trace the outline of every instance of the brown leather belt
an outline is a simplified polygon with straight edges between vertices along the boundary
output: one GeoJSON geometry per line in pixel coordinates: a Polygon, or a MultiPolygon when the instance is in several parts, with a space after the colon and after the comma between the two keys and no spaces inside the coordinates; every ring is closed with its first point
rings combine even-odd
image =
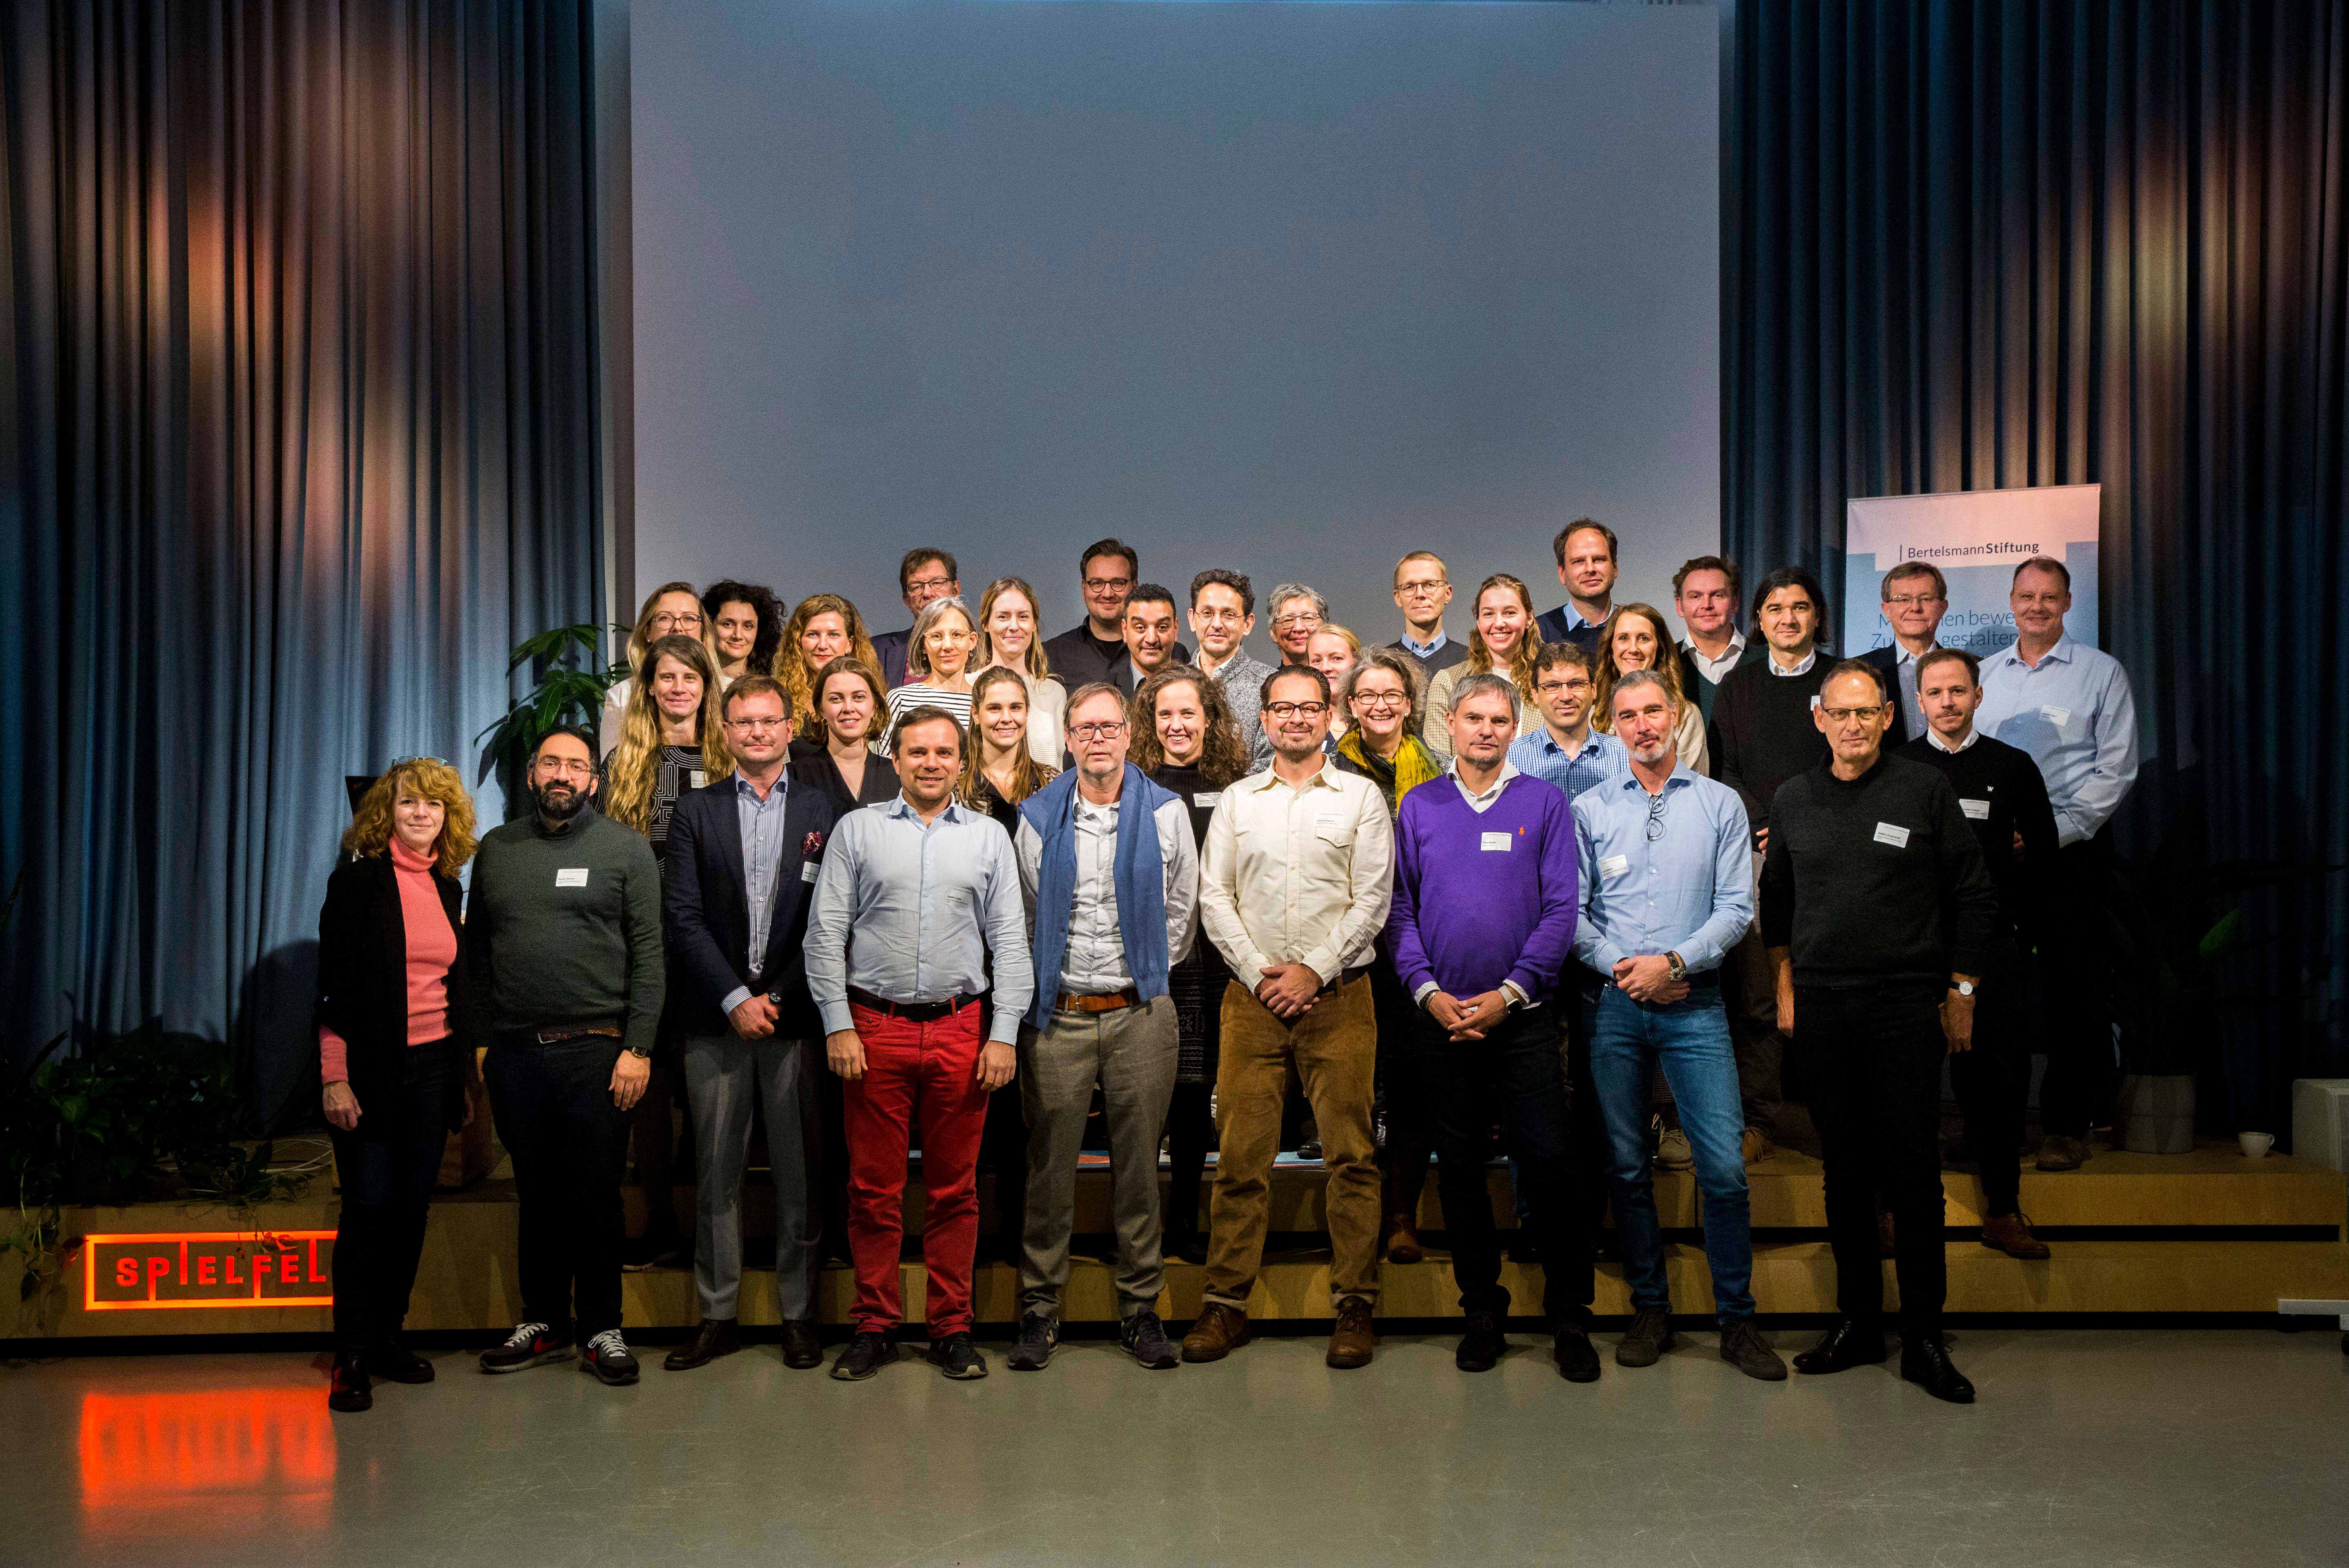
{"type": "Polygon", "coordinates": [[[1063,992],[1059,993],[1054,1009],[1060,1012],[1096,1014],[1139,1006],[1143,1003],[1136,989],[1130,986],[1113,993],[1089,994],[1063,992]]]}
{"type": "Polygon", "coordinates": [[[577,1025],[528,1026],[502,1031],[505,1033],[519,1036],[537,1044],[552,1044],[586,1037],[624,1038],[624,1029],[618,1024],[604,1023],[577,1025]]]}

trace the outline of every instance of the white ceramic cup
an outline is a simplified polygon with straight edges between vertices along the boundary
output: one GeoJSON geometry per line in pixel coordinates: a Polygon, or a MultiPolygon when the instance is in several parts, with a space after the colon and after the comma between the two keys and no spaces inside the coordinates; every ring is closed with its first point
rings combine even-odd
{"type": "Polygon", "coordinates": [[[2263,1158],[2269,1154],[2275,1141],[2273,1134],[2265,1132],[2244,1131],[2238,1134],[2239,1147],[2245,1157],[2253,1158],[2263,1158]]]}

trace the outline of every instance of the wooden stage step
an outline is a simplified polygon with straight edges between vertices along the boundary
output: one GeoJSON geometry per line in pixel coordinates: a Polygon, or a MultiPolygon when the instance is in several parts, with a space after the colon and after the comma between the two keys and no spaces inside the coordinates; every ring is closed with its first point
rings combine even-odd
{"type": "MultiPolygon", "coordinates": [[[[2226,1145],[2169,1158],[2101,1151],[2081,1172],[2023,1175],[2022,1205],[2055,1251],[2050,1262],[2023,1263],[1960,1236],[1980,1226],[1980,1185],[1971,1174],[1945,1172],[1951,1312],[2013,1314],[2270,1313],[2281,1298],[2349,1299],[2349,1178],[2285,1156],[2251,1161],[2226,1145]]],[[[521,1313],[514,1272],[516,1214],[510,1181],[494,1179],[435,1199],[409,1324],[416,1330],[487,1331],[509,1325],[521,1313]]],[[[1757,1302],[1764,1314],[1826,1314],[1834,1304],[1817,1161],[1785,1150],[1750,1170],[1757,1302]]],[[[68,1262],[59,1288],[18,1303],[14,1254],[0,1262],[0,1339],[305,1331],[327,1328],[327,1308],[295,1305],[85,1311],[78,1260],[68,1262]]],[[[1321,1226],[1321,1171],[1302,1167],[1276,1174],[1271,1230],[1299,1245],[1268,1252],[1253,1312],[1267,1320],[1329,1318],[1327,1255],[1309,1236],[1321,1226]]],[[[242,1220],[222,1210],[160,1204],[67,1211],[67,1234],[332,1231],[340,1201],[322,1185],[309,1196],[242,1220]]],[[[1080,1241],[1063,1314],[1072,1323],[1113,1317],[1107,1171],[1089,1168],[1078,1173],[1080,1241]]],[[[1661,1175],[1656,1187],[1677,1311],[1698,1314],[1712,1305],[1692,1177],[1661,1175]]],[[[1438,1246],[1424,1263],[1382,1270],[1382,1316],[1440,1319],[1458,1311],[1447,1255],[1438,1246]]],[[[633,1327],[684,1329],[698,1317],[691,1272],[670,1270],[626,1276],[626,1323],[633,1327]]],[[[978,1271],[979,1317],[1005,1324],[1018,1316],[1015,1272],[991,1263],[978,1271]]],[[[1204,1271],[1175,1263],[1161,1311],[1179,1324],[1198,1311],[1204,1271]]],[[[819,1310],[827,1323],[843,1322],[854,1281],[837,1266],[822,1278],[819,1310]]],[[[1503,1271],[1519,1314],[1539,1313],[1539,1272],[1510,1262],[1503,1271]]],[[[754,1273],[744,1283],[741,1317],[754,1326],[775,1321],[771,1289],[754,1273]]],[[[1630,1310],[1618,1265],[1605,1264],[1596,1286],[1596,1312],[1614,1315],[1630,1310]]],[[[771,1234],[771,1194],[761,1177],[746,1190],[749,1232],[771,1234]]],[[[1513,1226],[1506,1172],[1495,1167],[1487,1184],[1499,1223],[1513,1226]]],[[[925,1273],[914,1261],[902,1266],[905,1299],[918,1318],[925,1273]]],[[[1444,1219],[1431,1180],[1422,1224],[1440,1236],[1444,1219]]],[[[917,1185],[907,1190],[908,1221],[917,1228],[922,1206],[917,1185]]],[[[641,1195],[627,1191],[632,1225],[641,1221],[641,1195]]],[[[677,1201],[689,1218],[691,1191],[681,1189],[677,1201]]]]}

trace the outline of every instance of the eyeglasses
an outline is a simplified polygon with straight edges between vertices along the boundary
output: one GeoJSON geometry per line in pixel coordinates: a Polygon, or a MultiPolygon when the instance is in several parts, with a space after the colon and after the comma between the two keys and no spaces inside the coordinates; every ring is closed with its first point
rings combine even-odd
{"type": "Polygon", "coordinates": [[[1366,691],[1356,691],[1351,700],[1356,707],[1368,711],[1392,710],[1408,707],[1408,699],[1402,692],[1366,691]]]}
{"type": "Polygon", "coordinates": [[[1821,710],[1832,722],[1848,722],[1856,721],[1872,721],[1884,712],[1886,709],[1881,705],[1858,707],[1825,707],[1821,710]]]}
{"type": "Polygon", "coordinates": [[[1226,609],[1193,610],[1192,618],[1195,623],[1206,625],[1240,624],[1247,618],[1239,610],[1226,609]]]}
{"type": "Polygon", "coordinates": [[[438,756],[417,755],[395,758],[387,765],[385,772],[388,773],[410,764],[422,763],[438,764],[443,766],[454,766],[438,756]]]}
{"type": "Polygon", "coordinates": [[[1664,831],[1663,813],[1666,800],[1665,794],[1651,794],[1645,829],[1645,838],[1651,842],[1660,840],[1664,831]]]}
{"type": "Polygon", "coordinates": [[[1124,720],[1081,723],[1069,726],[1068,732],[1071,738],[1080,742],[1112,738],[1126,728],[1124,720]]]}
{"type": "Polygon", "coordinates": [[[1900,594],[1889,597],[1882,602],[1890,606],[1909,607],[1945,602],[1941,595],[1936,594],[1900,594]]]}
{"type": "Polygon", "coordinates": [[[1125,591],[1132,587],[1133,580],[1131,576],[1112,577],[1086,577],[1082,579],[1082,587],[1089,592],[1125,591]]]}
{"type": "Polygon", "coordinates": [[[541,756],[533,764],[541,773],[575,777],[592,777],[596,772],[594,762],[541,756]]]}
{"type": "Polygon", "coordinates": [[[1561,682],[1546,680],[1537,684],[1537,691],[1544,696],[1586,693],[1591,690],[1592,684],[1588,679],[1575,679],[1561,682]]]}
{"type": "Polygon", "coordinates": [[[663,611],[656,614],[649,619],[648,626],[657,634],[664,634],[666,628],[670,630],[685,628],[699,628],[702,624],[702,617],[697,612],[674,612],[663,611]]]}
{"type": "Polygon", "coordinates": [[[727,722],[727,728],[750,734],[765,732],[787,727],[792,721],[780,717],[749,719],[727,722]]]}
{"type": "Polygon", "coordinates": [[[953,586],[955,579],[944,576],[909,579],[905,586],[905,591],[927,593],[947,589],[953,586]]]}
{"type": "Polygon", "coordinates": [[[1323,618],[1316,612],[1307,611],[1285,614],[1274,618],[1272,624],[1275,628],[1293,628],[1299,626],[1319,626],[1323,618]]]}
{"type": "Polygon", "coordinates": [[[1268,703],[1264,711],[1277,719],[1283,720],[1300,717],[1309,719],[1320,716],[1328,711],[1329,704],[1322,702],[1284,702],[1268,703]]]}
{"type": "Polygon", "coordinates": [[[1440,579],[1418,579],[1397,585],[1394,592],[1407,596],[1432,596],[1451,586],[1446,581],[1440,579]]]}

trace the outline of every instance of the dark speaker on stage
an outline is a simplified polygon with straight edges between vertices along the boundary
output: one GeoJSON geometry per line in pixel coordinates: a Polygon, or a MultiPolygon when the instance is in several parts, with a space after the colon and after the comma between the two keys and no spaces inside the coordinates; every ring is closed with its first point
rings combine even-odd
{"type": "Polygon", "coordinates": [[[345,781],[350,809],[355,817],[367,792],[376,781],[375,775],[345,775],[345,781]]]}

